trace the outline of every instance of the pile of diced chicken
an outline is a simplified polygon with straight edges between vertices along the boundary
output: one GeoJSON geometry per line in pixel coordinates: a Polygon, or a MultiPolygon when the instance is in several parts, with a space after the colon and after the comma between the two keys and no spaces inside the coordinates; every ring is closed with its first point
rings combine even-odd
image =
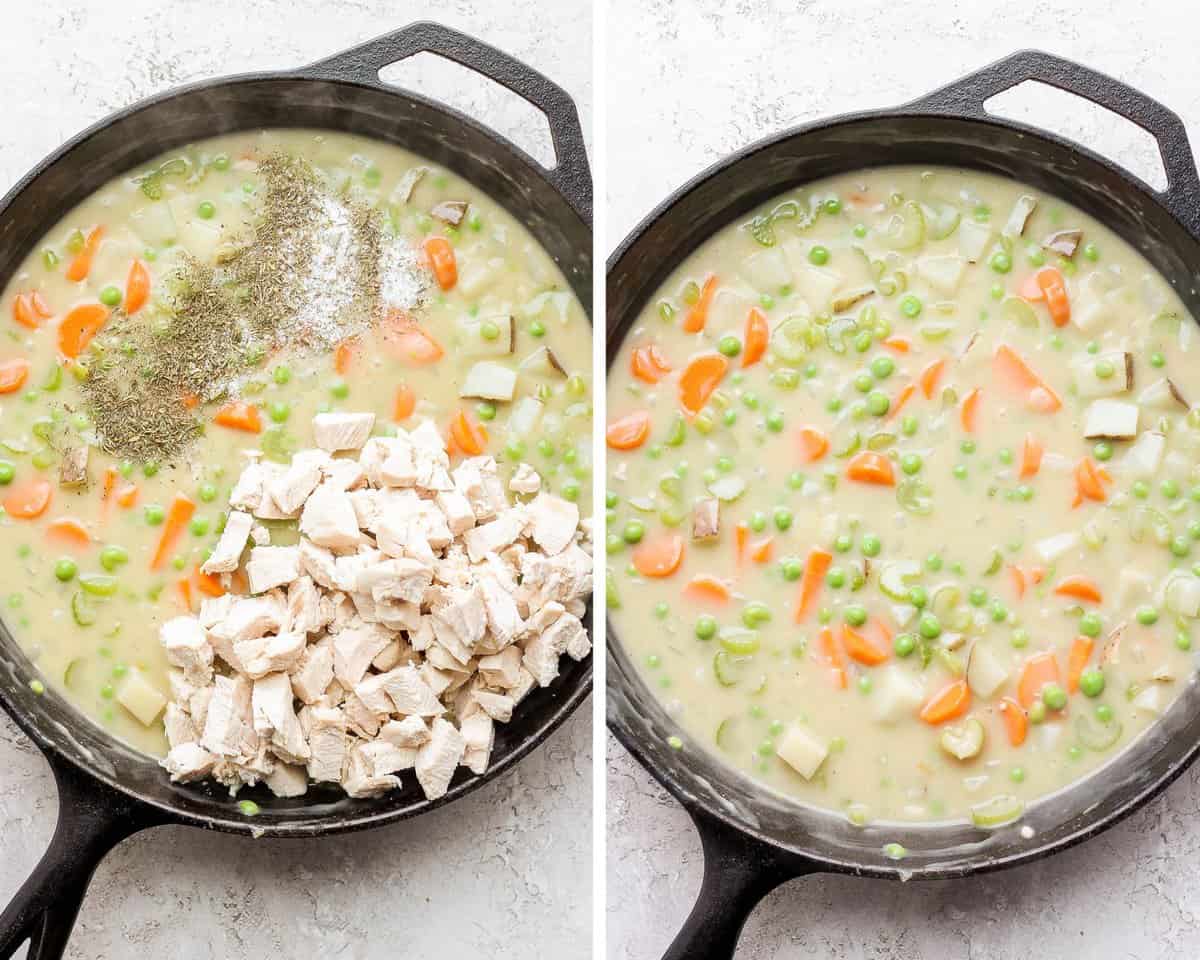
{"type": "Polygon", "coordinates": [[[555,681],[563,653],[579,661],[591,650],[581,619],[592,588],[590,529],[574,504],[540,490],[542,478],[525,463],[516,468],[506,490],[493,457],[466,458],[451,471],[443,439],[430,421],[392,437],[372,437],[373,414],[326,413],[314,419],[315,449],[298,452],[287,466],[262,460],[255,451],[231,494],[228,521],[203,571],[222,577],[228,589],[240,565],[250,592],[205,599],[197,616],[179,616],[162,625],[161,640],[170,663],[173,698],[164,716],[170,749],[162,764],[176,782],[213,777],[232,791],[263,781],[277,796],[300,796],[311,782],[338,782],[351,797],[375,796],[400,786],[399,773],[411,769],[428,799],[443,796],[459,764],[480,775],[488,766],[496,722],[507,722],[530,689],[555,681]],[[297,545],[274,546],[261,520],[298,519],[300,539],[297,545]]]}

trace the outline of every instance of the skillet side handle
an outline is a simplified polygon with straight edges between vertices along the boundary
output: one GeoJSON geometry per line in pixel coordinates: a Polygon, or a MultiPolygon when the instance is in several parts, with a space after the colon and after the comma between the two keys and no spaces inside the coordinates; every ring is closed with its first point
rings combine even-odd
{"type": "Polygon", "coordinates": [[[547,119],[557,164],[547,172],[549,178],[587,224],[591,224],[593,199],[592,182],[583,133],[575,104],[567,92],[539,72],[500,50],[463,33],[433,22],[419,21],[317,62],[301,71],[305,75],[345,80],[386,88],[379,78],[380,70],[422,52],[433,53],[469,69],[517,94],[540,111],[547,119]]]}
{"type": "Polygon", "coordinates": [[[1155,138],[1169,186],[1158,196],[1175,217],[1200,240],[1200,179],[1185,127],[1179,116],[1156,100],[1119,80],[1075,62],[1039,50],[1022,50],[934,91],[900,109],[979,118],[986,118],[985,101],[1028,80],[1034,80],[1083,98],[1128,120],[1155,138]]]}
{"type": "Polygon", "coordinates": [[[704,869],[701,889],[688,919],[664,955],[663,960],[733,960],[742,928],[759,901],[783,882],[817,871],[816,865],[785,864],[766,846],[735,831],[704,814],[689,810],[700,836],[704,853],[704,869]]]}
{"type": "Polygon", "coordinates": [[[90,779],[65,762],[49,756],[59,794],[59,812],[55,831],[45,854],[0,916],[0,960],[11,958],[27,940],[30,944],[26,960],[60,960],[63,956],[92,875],[104,856],[122,840],[142,829],[159,824],[162,820],[142,805],[90,779]]]}

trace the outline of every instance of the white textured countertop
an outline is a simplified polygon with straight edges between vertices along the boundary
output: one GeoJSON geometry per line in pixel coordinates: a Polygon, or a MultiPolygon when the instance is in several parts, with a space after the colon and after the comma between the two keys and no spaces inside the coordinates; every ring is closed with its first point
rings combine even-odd
{"type": "MultiPolygon", "coordinates": [[[[397,826],[327,840],[258,842],[182,828],[149,830],[116,848],[97,872],[68,953],[76,960],[170,957],[182,960],[261,958],[485,957],[502,960],[528,957],[534,948],[551,957],[587,957],[591,925],[591,706],[586,702],[567,724],[512,772],[457,803],[397,826]]],[[[537,67],[574,94],[587,128],[591,112],[590,3],[586,0],[500,4],[479,0],[392,3],[387,0],[254,0],[70,0],[50,3],[5,3],[0,14],[0,89],[4,90],[5,126],[0,138],[0,190],[6,188],[61,141],[113,110],[180,83],[228,73],[299,66],[420,18],[436,19],[487,40],[537,67]]],[[[0,903],[7,901],[36,862],[51,835],[58,803],[47,763],[0,713],[0,903]]],[[[448,99],[526,142],[540,133],[531,117],[499,100],[483,82],[455,85],[450,68],[417,70],[423,92],[448,99]]]]}
{"type": "MultiPolygon", "coordinates": [[[[1040,47],[1084,62],[1154,95],[1183,117],[1200,147],[1200,71],[1195,48],[1196,7],[1190,2],[1123,3],[1112,0],[1012,3],[831,0],[706,0],[684,4],[661,0],[617,0],[608,18],[608,250],[663,197],[714,161],[749,142],[792,125],[847,111],[899,104],[1022,47],[1040,47]]],[[[980,878],[903,886],[841,877],[794,880],[767,897],[750,918],[739,946],[738,960],[825,958],[846,960],[939,960],[954,957],[1024,960],[1029,957],[1162,960],[1200,955],[1200,890],[1194,871],[1200,851],[1200,770],[1198,766],[1147,808],[1097,839],[1039,864],[980,878]]],[[[678,931],[699,889],[702,858],[697,837],[684,812],[611,738],[608,765],[608,956],[614,960],[657,958],[678,931]]],[[[1045,90],[1012,98],[1022,117],[1077,139],[1141,172],[1156,162],[1153,150],[1112,117],[1045,90]]]]}

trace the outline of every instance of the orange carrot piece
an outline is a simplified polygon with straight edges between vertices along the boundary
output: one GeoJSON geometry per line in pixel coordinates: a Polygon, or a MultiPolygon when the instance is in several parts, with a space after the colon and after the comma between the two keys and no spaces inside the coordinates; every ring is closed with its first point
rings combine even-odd
{"type": "Polygon", "coordinates": [[[448,240],[444,237],[434,236],[425,240],[423,248],[439,286],[444,291],[448,291],[456,285],[458,276],[456,258],[454,251],[448,240]]]}
{"type": "Polygon", "coordinates": [[[683,331],[696,334],[704,329],[708,318],[708,311],[717,288],[718,282],[716,275],[710,275],[704,280],[699,299],[686,313],[683,323],[683,331]]]}
{"type": "Polygon", "coordinates": [[[921,720],[932,725],[938,725],[963,715],[969,708],[971,700],[970,690],[964,678],[952,682],[929,698],[920,709],[918,715],[921,720]]]}
{"type": "Polygon", "coordinates": [[[818,461],[826,455],[830,447],[830,440],[825,432],[813,426],[802,426],[797,433],[797,441],[800,448],[801,457],[804,462],[809,463],[818,461]]]}
{"type": "Polygon", "coordinates": [[[653,578],[663,578],[671,576],[679,569],[685,555],[685,546],[683,538],[676,534],[666,534],[643,542],[635,548],[632,558],[635,569],[643,576],[653,578]]]}
{"type": "Polygon", "coordinates": [[[1036,272],[1027,276],[1018,287],[1018,294],[1021,298],[1031,302],[1040,302],[1045,299],[1045,295],[1038,281],[1036,272]]]}
{"type": "Polygon", "coordinates": [[[393,407],[393,419],[397,422],[401,422],[409,418],[415,410],[416,402],[416,395],[414,390],[406,384],[402,384],[397,387],[393,407]]]}
{"type": "Polygon", "coordinates": [[[1052,652],[1043,652],[1032,656],[1025,661],[1018,683],[1018,699],[1023,708],[1027,708],[1039,697],[1044,686],[1053,682],[1058,682],[1060,676],[1056,658],[1052,652]]]}
{"type": "Polygon", "coordinates": [[[729,365],[725,357],[717,353],[708,353],[692,358],[682,372],[679,383],[679,393],[681,403],[686,412],[694,416],[699,413],[726,373],[729,365]]]}
{"type": "Polygon", "coordinates": [[[0,394],[7,394],[19,390],[27,380],[30,367],[30,363],[22,358],[18,358],[0,363],[0,394]]]}
{"type": "Polygon", "coordinates": [[[8,515],[20,519],[32,519],[42,515],[50,504],[53,492],[53,488],[50,482],[41,478],[36,478],[13,487],[3,500],[3,506],[8,515]]]}
{"type": "Polygon", "coordinates": [[[82,249],[74,258],[64,274],[70,282],[79,282],[87,278],[90,271],[93,259],[98,250],[104,235],[104,226],[96,226],[88,234],[82,249]]]}
{"type": "Polygon", "coordinates": [[[902,409],[916,392],[916,385],[913,383],[908,383],[900,391],[896,399],[892,404],[887,415],[887,419],[892,419],[898,415],[902,409]]]}
{"type": "Polygon", "coordinates": [[[606,430],[606,442],[609,447],[618,450],[634,450],[644,444],[650,433],[651,416],[648,410],[637,410],[610,422],[606,430]]]}
{"type": "Polygon", "coordinates": [[[764,355],[768,345],[770,333],[767,320],[763,313],[757,308],[752,308],[746,320],[744,338],[742,368],[748,367],[758,362],[764,355]]]}
{"type": "Polygon", "coordinates": [[[55,519],[47,525],[46,534],[48,538],[61,542],[77,550],[87,549],[92,544],[92,539],[85,526],[78,520],[64,517],[55,519]]]}
{"type": "Polygon", "coordinates": [[[1044,445],[1032,433],[1028,433],[1023,441],[1021,463],[1018,475],[1019,479],[1025,479],[1036,475],[1039,471],[1044,452],[1044,445]]]}
{"type": "Polygon", "coordinates": [[[723,581],[713,576],[702,574],[693,577],[684,588],[683,595],[688,599],[695,602],[722,605],[728,603],[731,597],[730,587],[723,581]]]}
{"type": "Polygon", "coordinates": [[[1103,483],[1096,466],[1090,458],[1084,457],[1077,465],[1074,472],[1077,491],[1077,495],[1074,505],[1077,506],[1083,499],[1087,499],[1099,502],[1106,502],[1107,496],[1103,483]]]}
{"type": "Polygon", "coordinates": [[[40,292],[34,291],[28,295],[29,303],[37,317],[41,319],[48,319],[53,316],[53,312],[43,298],[40,292]]]}
{"type": "Polygon", "coordinates": [[[889,486],[894,486],[895,482],[893,468],[890,460],[883,454],[873,451],[863,451],[852,457],[848,464],[846,473],[849,479],[862,483],[889,486]]]}
{"type": "Polygon", "coordinates": [[[809,553],[799,587],[798,599],[794,614],[795,623],[804,622],[814,606],[819,595],[826,575],[833,558],[830,552],[814,547],[809,553]]]}
{"type": "Polygon", "coordinates": [[[219,576],[203,572],[198,564],[194,570],[194,578],[197,589],[206,596],[216,598],[224,595],[226,591],[222,585],[219,576]]]}
{"type": "Polygon", "coordinates": [[[1078,574],[1064,577],[1055,587],[1055,594],[1095,603],[1102,603],[1102,593],[1096,581],[1085,575],[1078,574]]]}
{"type": "Polygon", "coordinates": [[[233,401],[221,407],[214,416],[214,423],[228,428],[250,433],[260,433],[262,429],[262,422],[261,415],[257,407],[251,403],[244,401],[233,401]]]}
{"type": "Polygon", "coordinates": [[[359,346],[358,337],[349,337],[338,342],[334,352],[334,362],[335,372],[342,376],[346,375],[350,370],[359,346]]]}
{"type": "Polygon", "coordinates": [[[89,303],[76,306],[65,315],[58,328],[58,343],[61,354],[74,359],[84,350],[93,338],[103,327],[109,317],[109,309],[100,304],[89,303]]]}
{"type": "Polygon", "coordinates": [[[200,404],[200,399],[197,394],[188,392],[184,394],[182,398],[182,403],[185,409],[189,410],[196,409],[200,404]]]}
{"type": "Polygon", "coordinates": [[[632,374],[638,379],[650,384],[656,384],[671,371],[671,367],[664,357],[656,344],[649,344],[635,349],[631,354],[630,365],[632,374]]]}
{"type": "Polygon", "coordinates": [[[883,346],[899,354],[906,354],[911,351],[912,341],[908,338],[897,336],[893,336],[881,341],[883,346]]]}
{"type": "Polygon", "coordinates": [[[29,294],[18,294],[14,299],[12,305],[12,314],[14,321],[19,325],[31,329],[38,329],[40,325],[39,318],[35,312],[29,294]]]}
{"type": "Polygon", "coordinates": [[[158,544],[150,565],[151,570],[157,570],[161,568],[195,512],[196,504],[189,497],[181,493],[176,493],[167,512],[158,544]]]}
{"type": "Polygon", "coordinates": [[[763,564],[769,562],[773,553],[773,537],[767,537],[762,540],[749,546],[749,555],[751,560],[757,564],[763,564]]]}
{"type": "Polygon", "coordinates": [[[123,508],[131,508],[136,504],[139,493],[138,485],[130,484],[118,492],[116,498],[116,502],[123,508]]]}
{"type": "Polygon", "coordinates": [[[1026,590],[1026,578],[1024,573],[1021,568],[1015,565],[1010,565],[1009,569],[1011,578],[1013,582],[1015,591],[1018,599],[1023,598],[1026,590]]]}
{"type": "Polygon", "coordinates": [[[1002,697],[998,707],[1002,720],[1003,720],[1010,745],[1016,747],[1022,745],[1027,737],[1028,721],[1026,713],[1016,701],[1010,697],[1002,697]]]}
{"type": "Polygon", "coordinates": [[[844,657],[836,642],[832,629],[827,627],[821,629],[818,634],[818,642],[821,654],[830,666],[833,685],[839,689],[847,689],[847,676],[844,657]]]}
{"type": "Polygon", "coordinates": [[[189,578],[184,577],[177,580],[176,585],[180,598],[183,609],[190,612],[193,604],[192,589],[192,585],[189,578]]]}
{"type": "Polygon", "coordinates": [[[749,537],[749,527],[744,523],[737,523],[735,530],[735,563],[740,568],[744,563],[749,537]]]}
{"type": "Polygon", "coordinates": [[[438,341],[425,331],[413,317],[400,310],[391,310],[381,324],[383,346],[390,355],[410,366],[427,366],[437,362],[444,356],[444,350],[438,341]]]}
{"type": "Polygon", "coordinates": [[[993,355],[993,374],[1005,387],[1022,395],[1025,399],[1028,406],[1038,412],[1051,413],[1061,408],[1061,400],[1053,390],[1033,371],[1013,348],[1005,344],[999,344],[993,355]]]}
{"type": "Polygon", "coordinates": [[[127,315],[131,316],[135,314],[148,302],[151,289],[151,281],[149,272],[145,264],[140,259],[135,259],[132,263],[127,276],[124,306],[127,315]]]}
{"type": "Polygon", "coordinates": [[[981,395],[981,388],[976,387],[970,391],[961,404],[960,413],[960,424],[967,433],[975,433],[978,425],[978,411],[981,395]]]}
{"type": "Polygon", "coordinates": [[[450,433],[454,442],[461,451],[470,456],[480,456],[485,450],[489,439],[488,434],[484,426],[476,422],[464,411],[460,409],[451,422],[450,433]]]}
{"type": "Polygon", "coordinates": [[[1069,323],[1071,315],[1070,304],[1063,275],[1057,267],[1043,267],[1036,275],[1038,285],[1042,291],[1053,322],[1056,327],[1063,327],[1069,323]]]}
{"type": "Polygon", "coordinates": [[[888,660],[888,653],[886,649],[876,645],[873,641],[852,628],[848,625],[844,624],[842,628],[842,642],[848,656],[852,659],[865,665],[872,666],[878,665],[888,660]]]}
{"type": "Polygon", "coordinates": [[[932,362],[922,370],[918,379],[924,395],[928,399],[932,398],[946,366],[946,361],[944,358],[932,362]]]}
{"type": "Polygon", "coordinates": [[[1079,688],[1080,678],[1091,656],[1095,644],[1092,638],[1082,635],[1078,635],[1073,640],[1068,656],[1068,665],[1067,686],[1070,693],[1076,692],[1079,688]]]}

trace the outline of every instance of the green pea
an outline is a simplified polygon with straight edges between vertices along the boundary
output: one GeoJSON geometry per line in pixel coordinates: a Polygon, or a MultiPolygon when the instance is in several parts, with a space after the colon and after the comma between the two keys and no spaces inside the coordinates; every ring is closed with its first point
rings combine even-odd
{"type": "Polygon", "coordinates": [[[814,245],[810,250],[808,256],[809,261],[813,264],[819,266],[825,265],[830,260],[830,252],[826,247],[819,245],[814,245]]]}
{"type": "Polygon", "coordinates": [[[128,551],[118,545],[107,545],[101,551],[99,557],[100,564],[107,572],[112,572],[128,561],[129,557],[128,551]]]}
{"type": "Polygon", "coordinates": [[[875,358],[871,364],[871,373],[878,379],[885,379],[891,375],[894,371],[895,367],[894,361],[886,355],[882,355],[875,358]]]}
{"type": "Polygon", "coordinates": [[[701,615],[697,620],[695,624],[695,634],[698,639],[703,640],[711,640],[716,634],[718,626],[715,618],[709,615],[701,615]]]}
{"type": "Polygon", "coordinates": [[[115,286],[110,285],[105,287],[100,291],[99,298],[104,305],[111,307],[115,307],[120,304],[122,297],[120,289],[115,286]]]}
{"type": "Polygon", "coordinates": [[[938,553],[931,553],[926,557],[925,564],[926,568],[932,572],[937,572],[941,570],[943,566],[943,559],[938,553]]]}
{"type": "Polygon", "coordinates": [[[616,507],[620,501],[619,496],[613,492],[607,491],[605,497],[605,503],[607,508],[611,509],[616,507]]]}
{"type": "Polygon", "coordinates": [[[895,653],[900,657],[906,657],[912,654],[916,648],[917,644],[916,637],[910,633],[901,633],[896,636],[893,644],[895,653]]]}
{"type": "Polygon", "coordinates": [[[879,391],[872,391],[867,397],[866,401],[868,411],[875,416],[882,416],[886,414],[890,408],[890,400],[886,395],[879,391]]]}
{"type": "Polygon", "coordinates": [[[540,338],[544,336],[546,332],[546,327],[540,320],[534,319],[528,326],[528,331],[534,338],[540,338]]]}
{"type": "Polygon", "coordinates": [[[206,535],[209,531],[211,524],[209,519],[202,517],[194,517],[189,524],[189,529],[193,536],[200,537],[206,535]]]}
{"type": "Polygon", "coordinates": [[[1029,707],[1027,712],[1028,718],[1031,723],[1038,724],[1045,722],[1047,713],[1047,707],[1043,700],[1038,699],[1034,701],[1029,707]]]}
{"type": "Polygon", "coordinates": [[[921,300],[914,295],[908,294],[900,300],[899,307],[902,313],[909,318],[916,318],[921,314],[923,306],[921,300]]]}
{"type": "Polygon", "coordinates": [[[211,161],[213,168],[220,172],[224,172],[228,170],[231,164],[230,159],[226,154],[218,154],[211,161]]]}
{"type": "Polygon", "coordinates": [[[836,537],[834,543],[834,549],[840,553],[845,553],[851,550],[853,546],[853,538],[847,534],[841,534],[836,537]]]}
{"type": "Polygon", "coordinates": [[[722,421],[724,425],[730,427],[736,424],[738,417],[737,411],[733,408],[729,408],[722,413],[722,421]]]}
{"type": "Polygon", "coordinates": [[[1177,482],[1170,478],[1165,478],[1160,485],[1160,490],[1165,499],[1174,499],[1179,496],[1179,486],[1177,482]]]}
{"type": "Polygon", "coordinates": [[[941,625],[939,620],[933,613],[923,613],[920,618],[918,624],[918,629],[921,635],[927,639],[936,639],[941,633],[941,625]]]}
{"type": "Polygon", "coordinates": [[[990,259],[989,265],[994,272],[1002,274],[1006,274],[1010,272],[1012,268],[1012,260],[1010,255],[1003,251],[996,251],[990,259]]]}
{"type": "Polygon", "coordinates": [[[199,204],[197,211],[198,215],[203,219],[210,219],[215,215],[216,211],[214,204],[209,201],[204,201],[199,204]]]}
{"type": "Polygon", "coordinates": [[[1027,484],[1020,484],[1014,491],[1017,498],[1023,501],[1027,502],[1033,499],[1034,495],[1034,491],[1033,487],[1027,484]]]}
{"type": "Polygon", "coordinates": [[[793,582],[797,580],[802,576],[804,567],[803,562],[795,558],[788,558],[783,560],[780,566],[781,572],[783,577],[786,581],[793,582]]]}
{"type": "Polygon", "coordinates": [[[484,421],[493,421],[497,413],[497,410],[494,404],[490,402],[484,401],[476,405],[476,412],[479,418],[484,421]]]}
{"type": "Polygon", "coordinates": [[[741,616],[744,625],[752,629],[770,621],[772,616],[769,608],[766,604],[759,602],[751,602],[744,607],[741,616]]]}
{"type": "Polygon", "coordinates": [[[842,408],[842,401],[837,397],[831,397],[826,403],[826,410],[831,413],[838,413],[842,408]]]}
{"type": "Polygon", "coordinates": [[[1165,356],[1159,352],[1155,352],[1150,355],[1149,361],[1152,366],[1156,368],[1162,368],[1166,362],[1165,356]]]}
{"type": "Polygon", "coordinates": [[[918,422],[915,416],[907,415],[902,419],[901,428],[904,435],[909,436],[915,435],[918,429],[918,422]]]}
{"type": "Polygon", "coordinates": [[[622,537],[626,543],[634,544],[641,541],[645,532],[644,524],[640,521],[635,519],[630,519],[625,525],[622,532],[622,537]]]}
{"type": "Polygon", "coordinates": [[[1099,668],[1090,668],[1083,671],[1079,678],[1079,688],[1088,698],[1095,698],[1103,693],[1105,686],[1105,676],[1099,668]]]}
{"type": "Polygon", "coordinates": [[[345,380],[339,379],[330,384],[329,393],[336,399],[344,399],[349,396],[350,389],[349,385],[345,380]]]}
{"type": "Polygon", "coordinates": [[[716,469],[721,473],[728,473],[732,471],[735,465],[733,459],[727,456],[720,456],[715,463],[716,469]]]}
{"type": "Polygon", "coordinates": [[[855,237],[862,238],[867,235],[868,230],[865,224],[859,223],[854,226],[852,230],[855,237]]]}
{"type": "Polygon", "coordinates": [[[906,453],[900,457],[900,466],[902,471],[907,475],[914,475],[920,471],[923,465],[923,459],[919,454],[913,453],[906,453]]]}
{"type": "Polygon", "coordinates": [[[1113,448],[1110,442],[1104,441],[1100,441],[1095,444],[1093,448],[1093,454],[1096,459],[1103,462],[1110,460],[1113,455],[1113,448]]]}
{"type": "Polygon", "coordinates": [[[61,558],[55,563],[54,570],[54,574],[57,579],[63,582],[71,581],[75,576],[78,569],[77,564],[73,559],[67,558],[61,558]]]}
{"type": "Polygon", "coordinates": [[[5,460],[0,460],[0,485],[7,485],[11,483],[15,476],[15,467],[12,462],[5,460]]]}
{"type": "Polygon", "coordinates": [[[1140,499],[1146,499],[1149,495],[1149,486],[1144,481],[1138,480],[1131,487],[1131,493],[1136,497],[1140,499]]]}
{"type": "Polygon", "coordinates": [[[1057,711],[1062,709],[1066,706],[1068,697],[1066,692],[1062,686],[1056,683],[1052,682],[1045,685],[1042,689],[1042,701],[1047,708],[1057,711]]]}
{"type": "Polygon", "coordinates": [[[1115,374],[1115,365],[1107,359],[1103,359],[1096,362],[1094,366],[1094,372],[1097,378],[1102,380],[1109,379],[1115,374]]]}
{"type": "Polygon", "coordinates": [[[1094,262],[1099,259],[1100,254],[1098,246],[1094,242],[1090,242],[1084,245],[1082,252],[1085,258],[1094,262]]]}
{"type": "Polygon", "coordinates": [[[760,532],[765,529],[768,521],[766,514],[760,511],[756,511],[752,515],[749,521],[750,528],[756,532],[760,532]]]}
{"type": "Polygon", "coordinates": [[[1150,605],[1142,605],[1137,608],[1135,614],[1136,618],[1140,624],[1147,626],[1153,625],[1158,621],[1159,615],[1157,609],[1150,605]]]}
{"type": "Polygon", "coordinates": [[[767,429],[773,432],[777,433],[782,431],[784,426],[784,418],[782,412],[775,410],[768,414],[765,421],[767,429]]]}
{"type": "Polygon", "coordinates": [[[826,575],[826,582],[829,587],[833,589],[840,589],[845,585],[846,581],[845,571],[840,567],[834,566],[829,569],[826,575]]]}
{"type": "Polygon", "coordinates": [[[742,403],[749,409],[758,409],[760,402],[759,397],[753,392],[747,391],[742,396],[742,403]]]}
{"type": "Polygon", "coordinates": [[[154,460],[150,460],[142,465],[142,473],[148,478],[154,477],[160,471],[160,464],[154,460]]]}
{"type": "Polygon", "coordinates": [[[1010,448],[1001,448],[997,454],[998,458],[1003,464],[1008,465],[1012,463],[1013,459],[1013,454],[1010,448]]]}
{"type": "Polygon", "coordinates": [[[1110,722],[1113,718],[1114,714],[1111,706],[1107,704],[1098,704],[1095,711],[1097,717],[1101,722],[1106,723],[1110,722]]]}
{"type": "Polygon", "coordinates": [[[971,455],[975,453],[977,449],[976,441],[970,439],[966,439],[961,442],[960,448],[961,452],[966,455],[971,455]]]}
{"type": "Polygon", "coordinates": [[[480,334],[483,339],[489,341],[494,341],[499,337],[500,331],[499,326],[492,321],[488,320],[480,324],[480,334]]]}
{"type": "Polygon", "coordinates": [[[870,534],[865,534],[861,540],[861,548],[864,555],[868,557],[877,557],[881,551],[881,542],[877,536],[870,534]]]}
{"type": "Polygon", "coordinates": [[[289,367],[285,365],[280,365],[275,367],[272,373],[274,382],[278,385],[284,385],[288,383],[292,377],[292,373],[289,367]]]}
{"type": "Polygon", "coordinates": [[[875,384],[874,378],[868,373],[864,371],[857,374],[853,381],[855,388],[862,393],[867,393],[871,391],[875,384]]]}
{"type": "Polygon", "coordinates": [[[793,520],[793,516],[792,511],[785,507],[780,506],[775,508],[773,512],[773,518],[776,528],[781,531],[786,531],[791,527],[793,520]]]}
{"type": "Polygon", "coordinates": [[[1003,602],[998,599],[993,599],[990,608],[990,614],[993,622],[1000,623],[1004,622],[1008,616],[1008,611],[1003,602]]]}
{"type": "Polygon", "coordinates": [[[919,609],[924,608],[928,602],[928,595],[926,590],[923,586],[915,585],[908,590],[908,598],[910,603],[919,609]]]}
{"type": "Polygon", "coordinates": [[[1024,781],[1026,776],[1024,768],[1017,766],[1009,770],[1009,777],[1012,782],[1016,783],[1020,783],[1024,781]]]}
{"type": "Polygon", "coordinates": [[[1190,650],[1192,645],[1191,640],[1188,634],[1182,631],[1178,631],[1175,636],[1175,645],[1179,650],[1184,651],[1190,650]]]}
{"type": "Polygon", "coordinates": [[[868,616],[866,609],[862,605],[850,604],[844,610],[843,615],[846,623],[854,627],[858,627],[862,626],[866,623],[868,616]]]}
{"type": "Polygon", "coordinates": [[[803,487],[805,478],[802,472],[798,471],[792,471],[787,478],[787,484],[790,489],[794,490],[798,490],[803,487]]]}
{"type": "Polygon", "coordinates": [[[1089,637],[1097,637],[1101,633],[1102,627],[1102,623],[1100,618],[1097,614],[1088,612],[1082,615],[1079,622],[1079,629],[1082,634],[1089,637]]]}
{"type": "Polygon", "coordinates": [[[960,480],[967,478],[967,467],[963,464],[956,464],[952,470],[953,475],[960,480]]]}
{"type": "Polygon", "coordinates": [[[1190,552],[1191,543],[1188,537],[1184,535],[1176,535],[1171,540],[1169,545],[1171,552],[1174,556],[1182,558],[1187,556],[1190,552]]]}
{"type": "Polygon", "coordinates": [[[144,518],[147,523],[152,526],[156,526],[162,523],[165,517],[165,511],[160,505],[154,504],[149,504],[144,509],[144,518]]]}
{"type": "Polygon", "coordinates": [[[737,337],[730,335],[726,335],[721,338],[718,343],[718,350],[724,355],[728,357],[736,357],[741,351],[741,342],[737,337]]]}
{"type": "Polygon", "coordinates": [[[290,416],[291,410],[291,405],[285,401],[273,401],[269,403],[267,408],[270,419],[276,423],[283,423],[287,421],[290,416]]]}

